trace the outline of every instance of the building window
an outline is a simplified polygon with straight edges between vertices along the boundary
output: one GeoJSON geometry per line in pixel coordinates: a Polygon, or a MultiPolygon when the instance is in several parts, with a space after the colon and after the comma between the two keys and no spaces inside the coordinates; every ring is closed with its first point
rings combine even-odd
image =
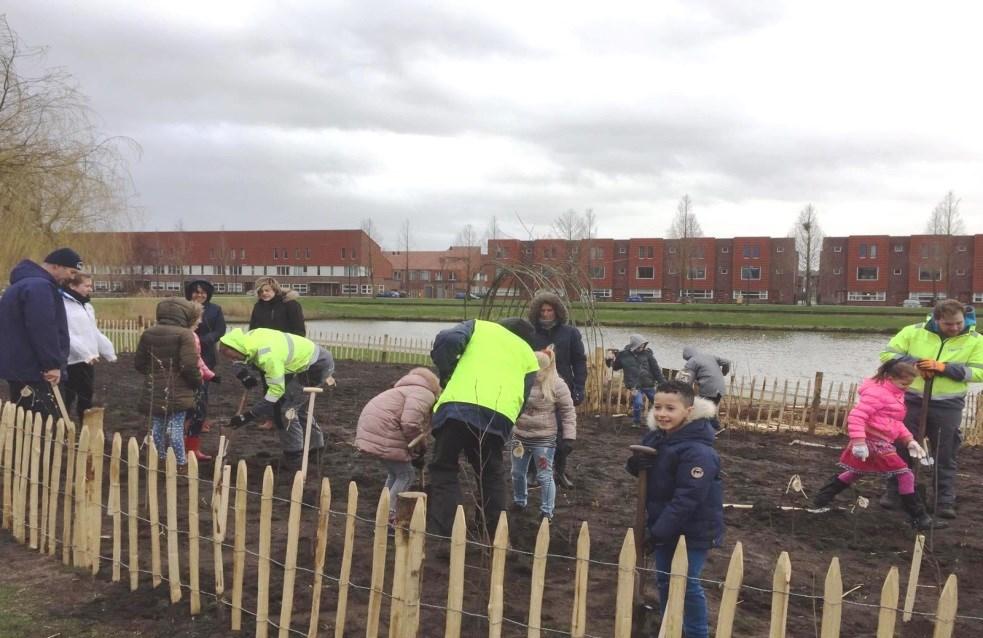
{"type": "Polygon", "coordinates": [[[721,253],[726,254],[730,252],[729,249],[729,247],[725,246],[721,248],[721,253]]]}
{"type": "Polygon", "coordinates": [[[618,274],[621,275],[625,275],[626,273],[626,268],[622,266],[618,268],[618,274]]]}
{"type": "Polygon", "coordinates": [[[343,247],[341,249],[341,257],[342,259],[346,259],[347,257],[347,248],[343,247]]]}
{"type": "Polygon", "coordinates": [[[783,253],[784,251],[784,246],[777,246],[776,249],[776,253],[783,253]]]}
{"type": "Polygon", "coordinates": [[[722,266],[719,270],[719,274],[723,275],[727,275],[728,273],[728,269],[723,267],[722,266]]]}
{"type": "Polygon", "coordinates": [[[842,251],[842,246],[833,246],[833,249],[832,249],[834,253],[841,253],[842,251]]]}
{"type": "Polygon", "coordinates": [[[590,259],[595,260],[599,259],[603,259],[604,255],[604,249],[601,247],[591,247],[590,252],[590,259]]]}
{"type": "Polygon", "coordinates": [[[507,257],[507,249],[501,246],[495,246],[495,257],[499,259],[507,257]]]}
{"type": "Polygon", "coordinates": [[[276,266],[276,272],[277,276],[288,276],[290,272],[290,266],[276,266]]]}
{"type": "Polygon", "coordinates": [[[976,303],[983,303],[983,292],[978,292],[973,294],[973,302],[976,303]]]}
{"type": "Polygon", "coordinates": [[[629,296],[637,296],[648,299],[661,299],[662,295],[661,289],[629,289],[629,296]]]}
{"type": "Polygon", "coordinates": [[[278,260],[279,256],[278,249],[274,248],[273,249],[273,260],[278,260]]]}
{"type": "Polygon", "coordinates": [[[543,259],[556,259],[556,251],[555,247],[545,247],[543,253],[543,259]]]}
{"type": "Polygon", "coordinates": [[[654,257],[654,246],[638,246],[638,259],[650,259],[654,257]]]}
{"type": "Polygon", "coordinates": [[[650,266],[640,266],[636,268],[636,279],[654,279],[655,276],[654,267],[650,266]]]}
{"type": "Polygon", "coordinates": [[[777,268],[775,271],[775,275],[778,276],[779,276],[783,275],[783,271],[781,268],[777,268]]]}
{"type": "Polygon", "coordinates": [[[940,269],[924,266],[919,267],[919,281],[942,281],[942,273],[940,269]]]}
{"type": "Polygon", "coordinates": [[[688,269],[687,276],[687,280],[706,280],[706,266],[693,266],[688,269]]]}
{"type": "Polygon", "coordinates": [[[867,258],[874,259],[877,257],[877,246],[874,244],[859,244],[859,258],[863,259],[867,258]]]}
{"type": "Polygon", "coordinates": [[[956,272],[956,276],[964,276],[966,275],[966,271],[962,269],[957,269],[956,272]]]}
{"type": "Polygon", "coordinates": [[[608,299],[612,297],[612,289],[593,289],[592,293],[595,298],[600,299],[608,299]]]}
{"type": "Polygon", "coordinates": [[[603,279],[605,276],[605,266],[590,266],[590,277],[593,279],[603,279]]]}
{"type": "Polygon", "coordinates": [[[451,282],[455,282],[458,280],[456,271],[449,271],[447,279],[451,282]]]}
{"type": "Polygon", "coordinates": [[[761,271],[760,267],[756,266],[746,266],[741,268],[741,280],[760,280],[761,276],[761,271]]]}
{"type": "Polygon", "coordinates": [[[240,260],[245,260],[246,258],[246,249],[242,248],[241,247],[239,252],[240,256],[240,260]]]}
{"type": "Polygon", "coordinates": [[[848,292],[847,301],[868,302],[882,302],[886,300],[886,292],[858,292],[852,291],[848,292]]]}
{"type": "Polygon", "coordinates": [[[434,274],[434,281],[443,281],[443,271],[435,271],[434,274]]]}
{"type": "Polygon", "coordinates": [[[620,255],[624,255],[627,254],[627,247],[623,246],[620,246],[618,251],[620,255]]]}
{"type": "Polygon", "coordinates": [[[743,248],[743,257],[746,259],[755,259],[760,258],[760,246],[756,245],[745,245],[743,248]]]}
{"type": "Polygon", "coordinates": [[[311,257],[311,252],[310,248],[306,248],[305,251],[305,257],[306,259],[310,259],[311,257]]]}
{"type": "Polygon", "coordinates": [[[351,259],[353,259],[353,260],[357,259],[357,250],[356,248],[352,248],[351,253],[351,259]]]}
{"type": "Polygon", "coordinates": [[[857,280],[871,281],[875,281],[878,279],[879,271],[878,267],[857,267],[857,280]]]}
{"type": "Polygon", "coordinates": [[[676,254],[676,247],[674,246],[670,246],[668,251],[670,255],[671,254],[676,254]]]}
{"type": "Polygon", "coordinates": [[[901,276],[902,274],[902,269],[898,268],[897,268],[893,270],[893,275],[896,276],[901,276]]]}
{"type": "Polygon", "coordinates": [[[964,244],[960,244],[956,246],[957,252],[966,252],[968,247],[964,244]]]}
{"type": "Polygon", "coordinates": [[[712,300],[714,297],[714,290],[707,290],[687,289],[681,291],[680,298],[687,298],[695,300],[712,300]]]}
{"type": "Polygon", "coordinates": [[[898,244],[894,245],[894,252],[899,253],[900,253],[904,252],[904,248],[902,244],[898,244]]]}
{"type": "Polygon", "coordinates": [[[841,275],[842,273],[842,269],[840,268],[835,268],[832,270],[832,274],[835,275],[841,275]]]}
{"type": "Polygon", "coordinates": [[[737,298],[767,300],[768,298],[768,291],[744,291],[736,290],[732,292],[732,299],[737,300],[737,298]]]}

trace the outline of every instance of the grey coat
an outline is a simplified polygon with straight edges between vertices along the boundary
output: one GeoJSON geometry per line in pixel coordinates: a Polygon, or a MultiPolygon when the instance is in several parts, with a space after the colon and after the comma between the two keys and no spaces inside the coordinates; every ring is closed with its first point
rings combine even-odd
{"type": "Polygon", "coordinates": [[[729,373],[731,365],[730,361],[705,352],[700,351],[693,347],[688,346],[683,349],[683,357],[686,362],[683,370],[686,374],[688,381],[697,383],[699,396],[712,399],[725,394],[726,388],[725,376],[729,373]]]}

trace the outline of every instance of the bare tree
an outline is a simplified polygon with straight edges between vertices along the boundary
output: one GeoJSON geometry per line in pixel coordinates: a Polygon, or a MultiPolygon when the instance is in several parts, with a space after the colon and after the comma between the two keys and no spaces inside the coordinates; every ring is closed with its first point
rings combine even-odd
{"type": "Polygon", "coordinates": [[[360,227],[364,234],[361,239],[365,240],[361,250],[366,259],[367,269],[367,274],[371,290],[374,295],[375,288],[374,267],[373,260],[374,256],[373,243],[379,245],[379,233],[372,219],[370,218],[363,218],[360,227]]]}
{"type": "MultiPolygon", "coordinates": [[[[961,199],[957,198],[953,191],[948,191],[941,201],[933,209],[926,227],[927,234],[937,236],[927,249],[929,253],[923,256],[930,271],[933,285],[933,298],[937,299],[942,296],[939,290],[939,281],[945,279],[945,285],[952,286],[952,277],[953,237],[965,233],[965,226],[959,210],[961,199]]],[[[955,290],[951,290],[950,294],[955,294],[955,290]]]]}
{"type": "Polygon", "coordinates": [[[404,255],[404,265],[403,290],[409,294],[410,260],[411,230],[410,220],[406,219],[401,226],[399,237],[399,243],[404,255]]]}
{"type": "Polygon", "coordinates": [[[790,235],[795,238],[796,249],[799,259],[798,270],[804,274],[804,297],[806,305],[812,305],[814,297],[812,287],[813,273],[818,271],[822,241],[824,236],[818,221],[818,216],[814,206],[810,203],[801,210],[790,235]]]}
{"type": "Polygon", "coordinates": [[[25,256],[38,257],[55,244],[76,233],[120,227],[129,213],[129,178],[120,148],[128,142],[118,138],[101,138],[91,121],[84,97],[66,72],[55,69],[42,69],[39,74],[30,76],[19,73],[22,62],[34,67],[41,65],[42,49],[25,47],[4,17],[0,15],[0,216],[3,220],[4,232],[0,237],[0,268],[5,270],[16,260],[25,256]]]}
{"type": "Polygon", "coordinates": [[[554,220],[552,227],[555,235],[566,242],[565,250],[564,269],[568,277],[572,277],[580,270],[586,255],[586,269],[588,273],[587,281],[590,281],[589,274],[591,267],[590,250],[591,239],[595,236],[597,226],[596,217],[592,209],[588,209],[582,215],[570,208],[554,220]]]}
{"type": "Polygon", "coordinates": [[[674,263],[679,279],[680,294],[690,276],[691,263],[698,253],[697,238],[703,237],[703,231],[692,209],[692,201],[687,193],[680,200],[677,206],[677,211],[670,226],[668,234],[670,239],[675,240],[673,248],[676,248],[674,263]]]}

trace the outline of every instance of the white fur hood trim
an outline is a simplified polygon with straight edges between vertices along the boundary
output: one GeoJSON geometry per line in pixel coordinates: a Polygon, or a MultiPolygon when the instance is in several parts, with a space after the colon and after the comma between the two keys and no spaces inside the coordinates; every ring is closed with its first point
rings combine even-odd
{"type": "MultiPolygon", "coordinates": [[[[713,419],[717,417],[717,405],[708,399],[700,397],[695,397],[694,402],[693,409],[690,416],[686,422],[687,424],[700,419],[713,419]]],[[[650,409],[647,416],[647,425],[650,430],[657,430],[657,426],[654,415],[652,410],[650,409]]]]}

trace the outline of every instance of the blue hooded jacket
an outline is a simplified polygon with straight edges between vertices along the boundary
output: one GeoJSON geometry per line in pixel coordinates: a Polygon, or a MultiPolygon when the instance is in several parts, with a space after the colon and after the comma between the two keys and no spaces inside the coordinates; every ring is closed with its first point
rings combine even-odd
{"type": "Polygon", "coordinates": [[[43,381],[43,371],[55,369],[66,370],[69,353],[69,334],[65,309],[60,290],[54,278],[38,264],[29,260],[23,260],[12,269],[10,277],[11,284],[0,298],[0,378],[12,381],[36,383],[43,381]]]}
{"type": "Polygon", "coordinates": [[[685,535],[688,549],[707,549],[721,545],[724,533],[723,494],[719,456],[713,446],[715,439],[716,406],[707,399],[696,398],[690,421],[671,433],[653,428],[643,439],[642,444],[655,448],[657,454],[647,469],[647,527],[654,544],[674,546],[679,536],[685,535]]]}

